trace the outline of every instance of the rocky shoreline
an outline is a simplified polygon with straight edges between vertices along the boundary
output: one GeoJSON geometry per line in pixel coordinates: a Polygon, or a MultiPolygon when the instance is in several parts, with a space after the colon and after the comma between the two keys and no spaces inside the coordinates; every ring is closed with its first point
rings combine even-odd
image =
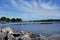
{"type": "Polygon", "coordinates": [[[31,32],[23,32],[25,31],[18,32],[15,30],[9,27],[5,27],[7,28],[0,28],[0,40],[60,40],[60,35],[54,35],[46,37],[47,36],[39,35],[35,34],[31,32]]]}

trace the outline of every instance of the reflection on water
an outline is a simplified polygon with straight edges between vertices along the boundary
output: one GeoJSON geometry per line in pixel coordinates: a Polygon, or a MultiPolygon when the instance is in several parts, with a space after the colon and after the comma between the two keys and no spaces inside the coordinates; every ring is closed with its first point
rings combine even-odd
{"type": "Polygon", "coordinates": [[[19,23],[15,24],[16,23],[11,23],[1,24],[0,22],[0,26],[1,28],[6,27],[10,27],[16,29],[18,31],[27,31],[32,32],[38,34],[50,35],[53,34],[60,34],[60,22],[58,23],[56,22],[52,24],[46,24],[34,23],[26,25],[20,25],[19,23]]]}

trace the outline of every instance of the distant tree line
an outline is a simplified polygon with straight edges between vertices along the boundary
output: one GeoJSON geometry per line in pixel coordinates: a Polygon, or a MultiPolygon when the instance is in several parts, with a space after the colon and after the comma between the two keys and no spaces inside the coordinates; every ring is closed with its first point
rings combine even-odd
{"type": "Polygon", "coordinates": [[[12,19],[5,17],[1,17],[0,20],[0,22],[22,22],[22,19],[20,18],[10,18],[12,19]]]}
{"type": "Polygon", "coordinates": [[[35,20],[31,21],[31,20],[28,22],[51,22],[60,21],[60,19],[48,19],[44,20],[35,20]]]}

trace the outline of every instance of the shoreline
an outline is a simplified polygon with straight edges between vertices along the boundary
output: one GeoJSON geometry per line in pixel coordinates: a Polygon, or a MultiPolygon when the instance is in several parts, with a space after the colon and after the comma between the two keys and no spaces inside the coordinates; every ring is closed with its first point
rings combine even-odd
{"type": "Polygon", "coordinates": [[[59,39],[60,40],[60,35],[59,34],[55,34],[51,36],[46,37],[46,36],[40,34],[40,35],[35,34],[31,32],[27,32],[21,31],[19,32],[14,29],[10,28],[11,27],[7,27],[5,28],[0,28],[0,39],[5,40],[54,40],[52,39],[58,40],[59,39]]]}

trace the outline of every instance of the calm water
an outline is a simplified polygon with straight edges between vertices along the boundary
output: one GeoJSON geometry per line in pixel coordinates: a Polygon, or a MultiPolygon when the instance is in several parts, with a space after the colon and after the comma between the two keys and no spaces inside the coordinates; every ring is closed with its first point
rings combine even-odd
{"type": "Polygon", "coordinates": [[[10,24],[12,23],[1,24],[0,22],[0,27],[10,27],[16,29],[18,31],[25,31],[32,32],[38,34],[48,35],[55,34],[60,34],[60,22],[56,22],[52,24],[44,24],[34,23],[26,25],[20,25],[19,22],[16,26],[14,23],[10,24]]]}

